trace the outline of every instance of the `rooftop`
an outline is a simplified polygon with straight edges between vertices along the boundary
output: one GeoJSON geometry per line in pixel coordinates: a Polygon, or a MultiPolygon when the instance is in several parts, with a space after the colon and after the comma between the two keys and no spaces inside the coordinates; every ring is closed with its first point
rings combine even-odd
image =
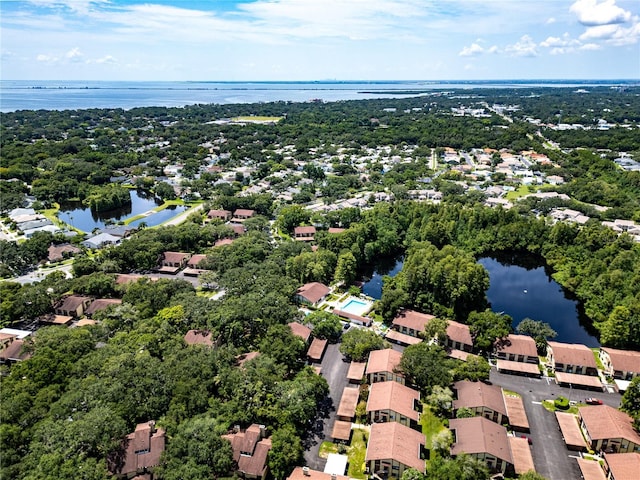
{"type": "Polygon", "coordinates": [[[480,381],[474,382],[463,380],[454,383],[453,388],[457,395],[457,400],[454,400],[454,409],[458,409],[464,407],[471,408],[486,407],[507,416],[507,411],[501,387],[490,385],[480,381]]]}
{"type": "Polygon", "coordinates": [[[473,417],[469,418],[452,419],[449,423],[449,428],[455,431],[454,439],[454,443],[451,449],[452,456],[462,453],[475,454],[488,453],[509,463],[513,464],[513,460],[506,430],[503,426],[497,424],[483,417],[473,417]]]}
{"type": "Polygon", "coordinates": [[[612,475],[612,479],[617,480],[636,480],[640,471],[640,453],[619,453],[617,454],[606,454],[605,461],[612,475]]]}
{"type": "Polygon", "coordinates": [[[383,410],[392,410],[415,421],[419,421],[419,413],[415,410],[414,405],[420,400],[420,395],[418,391],[397,382],[389,381],[385,382],[376,382],[371,385],[367,405],[367,412],[383,410]]]}
{"type": "Polygon", "coordinates": [[[400,352],[392,349],[384,349],[382,350],[375,350],[370,352],[366,370],[366,374],[368,375],[372,373],[385,372],[392,372],[398,369],[402,355],[400,352]]]}
{"type": "Polygon", "coordinates": [[[587,429],[590,437],[593,440],[617,438],[623,438],[640,445],[640,435],[633,429],[631,416],[621,411],[607,405],[598,405],[596,406],[585,406],[579,408],[579,414],[587,429]]]}
{"type": "Polygon", "coordinates": [[[423,473],[425,472],[425,461],[420,458],[420,452],[421,448],[425,443],[425,436],[419,432],[396,422],[390,422],[386,423],[374,423],[371,427],[369,441],[367,446],[366,457],[365,461],[393,459],[409,467],[414,468],[423,473]]]}
{"type": "Polygon", "coordinates": [[[501,353],[521,355],[537,357],[537,350],[535,341],[531,336],[511,334],[506,337],[497,341],[495,345],[495,349],[497,353],[501,353]]]}
{"type": "Polygon", "coordinates": [[[296,293],[314,305],[316,303],[328,294],[330,291],[329,287],[319,282],[312,282],[304,285],[299,288],[296,293]]]}
{"type": "Polygon", "coordinates": [[[424,330],[429,321],[435,318],[435,316],[418,312],[413,310],[402,310],[393,320],[392,325],[397,326],[402,326],[421,332],[424,330]]]}
{"type": "Polygon", "coordinates": [[[605,352],[609,355],[613,369],[616,370],[628,372],[636,372],[640,373],[640,352],[634,351],[613,349],[606,347],[601,347],[601,350],[605,352]]]}
{"type": "Polygon", "coordinates": [[[552,349],[554,362],[570,365],[574,365],[597,368],[596,362],[592,350],[582,344],[571,344],[549,341],[548,346],[552,349]]]}

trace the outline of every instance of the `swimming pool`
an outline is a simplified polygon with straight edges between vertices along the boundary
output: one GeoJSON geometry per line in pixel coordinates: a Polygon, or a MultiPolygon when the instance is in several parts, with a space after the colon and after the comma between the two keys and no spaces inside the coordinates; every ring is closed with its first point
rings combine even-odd
{"type": "Polygon", "coordinates": [[[371,308],[373,304],[371,302],[353,297],[349,297],[339,308],[339,310],[356,315],[360,316],[364,316],[371,308]]]}

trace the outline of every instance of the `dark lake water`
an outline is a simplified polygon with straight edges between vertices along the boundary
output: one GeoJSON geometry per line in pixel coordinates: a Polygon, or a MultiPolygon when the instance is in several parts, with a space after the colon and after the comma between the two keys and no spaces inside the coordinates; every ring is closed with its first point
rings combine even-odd
{"type": "MultiPolygon", "coordinates": [[[[486,293],[489,302],[493,311],[506,313],[512,317],[514,329],[525,317],[548,323],[557,333],[556,341],[572,343],[581,343],[593,348],[600,345],[592,330],[587,330],[588,320],[583,313],[579,302],[572,298],[551,278],[540,260],[525,256],[512,256],[503,258],[484,257],[478,260],[488,271],[490,278],[490,286],[486,293]]],[[[363,284],[363,293],[377,299],[382,296],[382,280],[384,275],[394,276],[402,269],[403,259],[386,260],[375,267],[370,279],[363,284]]]]}
{"type": "MultiPolygon", "coordinates": [[[[97,212],[78,202],[62,205],[57,217],[62,221],[85,232],[89,233],[96,228],[102,229],[110,223],[114,223],[146,212],[162,204],[162,201],[153,195],[140,190],[130,190],[131,204],[121,208],[102,212],[97,212]]],[[[137,226],[144,221],[149,227],[158,225],[185,210],[184,206],[172,206],[168,208],[131,223],[132,226],[137,226]]]]}

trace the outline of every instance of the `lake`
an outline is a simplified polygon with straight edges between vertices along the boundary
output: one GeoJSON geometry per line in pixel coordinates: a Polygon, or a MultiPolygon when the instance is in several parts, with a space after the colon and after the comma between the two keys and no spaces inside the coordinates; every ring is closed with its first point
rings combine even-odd
{"type": "MultiPolygon", "coordinates": [[[[599,343],[592,330],[587,329],[589,322],[582,310],[580,303],[563,290],[561,286],[550,277],[541,260],[528,256],[483,257],[478,260],[488,271],[490,279],[490,286],[486,293],[488,299],[494,312],[502,312],[512,317],[514,330],[520,321],[527,317],[548,323],[557,333],[556,341],[572,343],[581,343],[591,347],[598,347],[599,343]]],[[[380,299],[382,292],[382,279],[384,275],[394,276],[402,269],[403,259],[393,259],[376,266],[370,279],[364,283],[362,291],[373,298],[380,299]]]]}
{"type": "MultiPolygon", "coordinates": [[[[95,228],[102,229],[108,225],[136,216],[153,209],[164,203],[152,194],[139,190],[130,190],[131,204],[121,208],[102,212],[97,212],[79,202],[72,202],[62,205],[58,214],[60,220],[87,233],[92,232],[95,228]]],[[[135,227],[144,221],[149,227],[158,225],[178,214],[185,210],[185,206],[171,206],[161,211],[154,213],[144,218],[135,221],[130,224],[135,227]]]]}

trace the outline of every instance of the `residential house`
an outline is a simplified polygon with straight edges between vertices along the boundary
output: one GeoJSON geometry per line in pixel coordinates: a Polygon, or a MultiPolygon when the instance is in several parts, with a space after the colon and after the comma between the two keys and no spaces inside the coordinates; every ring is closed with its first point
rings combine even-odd
{"type": "Polygon", "coordinates": [[[556,383],[560,384],[577,386],[581,388],[589,388],[602,390],[602,385],[598,377],[597,364],[592,350],[581,344],[571,344],[555,342],[548,342],[547,355],[548,364],[555,372],[556,383]]]}
{"type": "Polygon", "coordinates": [[[127,436],[123,444],[124,456],[111,457],[109,460],[109,469],[110,473],[121,478],[131,478],[135,476],[147,475],[147,478],[152,478],[153,470],[160,462],[161,455],[165,449],[166,440],[165,431],[155,427],[155,421],[149,421],[151,422],[138,424],[135,429],[135,431],[127,436]]]}
{"type": "Polygon", "coordinates": [[[409,345],[418,343],[422,341],[420,335],[424,330],[429,321],[436,317],[432,315],[426,314],[411,310],[402,310],[392,321],[391,329],[387,332],[386,337],[389,340],[402,345],[409,345]]]}
{"type": "Polygon", "coordinates": [[[294,228],[294,239],[297,241],[314,241],[316,232],[316,228],[313,226],[299,226],[294,228]]]}
{"type": "Polygon", "coordinates": [[[389,422],[387,423],[374,423],[371,427],[366,453],[365,460],[369,473],[385,480],[391,478],[399,479],[406,470],[413,468],[424,474],[426,453],[425,446],[425,436],[421,433],[397,422],[389,422]]]}
{"type": "Polygon", "coordinates": [[[604,367],[605,374],[616,379],[625,380],[629,381],[640,374],[640,352],[635,351],[614,349],[607,347],[601,347],[599,357],[604,367]]]}
{"type": "Polygon", "coordinates": [[[185,334],[184,339],[185,344],[190,345],[202,345],[210,347],[214,345],[212,333],[207,330],[202,330],[192,329],[185,334]]]}
{"type": "Polygon", "coordinates": [[[310,328],[297,322],[291,322],[288,324],[291,330],[293,335],[297,336],[303,340],[307,344],[311,335],[312,331],[310,328]]]}
{"type": "Polygon", "coordinates": [[[0,332],[0,363],[12,363],[30,358],[31,354],[23,351],[23,349],[25,336],[16,333],[0,332]]]}
{"type": "Polygon", "coordinates": [[[96,312],[104,310],[112,306],[116,306],[122,304],[122,300],[118,299],[95,299],[84,312],[87,317],[91,318],[96,312]]]}
{"type": "Polygon", "coordinates": [[[233,214],[232,221],[241,223],[245,220],[251,218],[255,215],[255,211],[254,210],[246,209],[236,209],[233,214]]]}
{"type": "Polygon", "coordinates": [[[540,376],[539,361],[535,340],[531,337],[524,335],[519,335],[511,334],[506,337],[498,340],[494,345],[494,352],[497,359],[497,367],[498,371],[508,373],[519,374],[529,376],[540,376]]]}
{"type": "Polygon", "coordinates": [[[396,422],[414,429],[420,429],[419,422],[420,412],[420,393],[416,390],[394,381],[388,381],[373,383],[370,388],[367,404],[367,414],[370,423],[391,422],[396,422]]]}
{"type": "Polygon", "coordinates": [[[330,288],[319,282],[312,282],[304,285],[297,289],[296,294],[296,300],[302,303],[307,303],[316,306],[328,296],[330,292],[330,288]]]}
{"type": "Polygon", "coordinates": [[[237,473],[242,477],[246,479],[262,479],[266,478],[267,472],[267,457],[272,445],[271,438],[266,438],[266,429],[264,425],[253,424],[243,432],[237,426],[234,433],[221,436],[231,442],[234,460],[238,465],[237,473]]]}
{"type": "Polygon", "coordinates": [[[486,463],[491,472],[500,472],[506,475],[512,475],[515,471],[513,458],[506,428],[483,417],[472,417],[470,418],[459,418],[449,420],[449,427],[453,434],[453,444],[451,448],[451,455],[455,456],[465,453],[486,463]]]}
{"type": "Polygon", "coordinates": [[[508,423],[508,414],[504,399],[502,388],[494,385],[490,385],[480,381],[473,382],[465,380],[453,383],[453,391],[456,399],[454,400],[453,405],[454,414],[461,408],[466,408],[470,410],[477,416],[481,416],[499,424],[508,423]]]}
{"type": "Polygon", "coordinates": [[[166,273],[175,274],[181,269],[185,267],[187,263],[191,256],[189,253],[177,252],[173,252],[167,251],[162,254],[161,265],[158,271],[166,273]]]}
{"type": "Polygon", "coordinates": [[[90,249],[99,249],[105,246],[112,245],[117,245],[121,242],[121,238],[110,234],[104,233],[100,233],[100,234],[93,236],[82,242],[81,241],[82,245],[90,249]]]}
{"type": "Polygon", "coordinates": [[[83,250],[73,245],[69,244],[62,244],[60,245],[51,245],[48,249],[48,262],[58,262],[73,256],[83,250]]]}
{"type": "Polygon", "coordinates": [[[633,420],[628,414],[607,405],[579,407],[579,422],[590,449],[610,453],[626,453],[633,452],[640,453],[640,436],[633,426],[633,420]]]}
{"type": "Polygon", "coordinates": [[[183,270],[183,274],[189,276],[197,276],[205,270],[199,267],[201,263],[206,260],[207,256],[204,254],[195,254],[189,258],[186,264],[186,268],[183,270]]]}
{"type": "Polygon", "coordinates": [[[329,227],[328,229],[328,233],[331,234],[337,234],[342,233],[346,230],[345,228],[333,227],[329,227]]]}
{"type": "Polygon", "coordinates": [[[81,317],[89,306],[93,299],[90,297],[78,295],[69,295],[59,301],[54,308],[56,314],[59,315],[73,317],[81,317]]]}
{"type": "Polygon", "coordinates": [[[452,320],[448,320],[447,324],[445,346],[450,349],[471,353],[473,349],[473,342],[469,327],[469,326],[452,320]]]}
{"type": "Polygon", "coordinates": [[[604,454],[604,469],[607,475],[607,480],[637,480],[640,473],[640,453],[617,453],[613,454],[604,454]]]}
{"type": "Polygon", "coordinates": [[[378,382],[395,381],[404,385],[406,383],[404,375],[398,371],[402,354],[396,350],[390,349],[384,349],[382,350],[375,350],[370,352],[365,373],[368,383],[371,384],[378,382]]]}
{"type": "Polygon", "coordinates": [[[213,209],[215,210],[210,210],[207,214],[208,219],[211,220],[216,219],[220,220],[224,222],[229,221],[232,217],[232,213],[231,211],[219,209],[217,210],[213,209]]]}

